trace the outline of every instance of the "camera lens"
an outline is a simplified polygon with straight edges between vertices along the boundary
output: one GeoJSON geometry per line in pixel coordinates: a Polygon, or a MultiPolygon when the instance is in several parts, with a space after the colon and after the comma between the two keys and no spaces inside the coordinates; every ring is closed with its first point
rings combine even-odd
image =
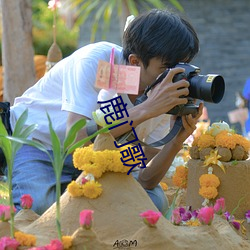
{"type": "Polygon", "coordinates": [[[190,84],[189,89],[189,96],[195,99],[199,99],[203,100],[207,102],[215,103],[219,103],[222,99],[224,95],[225,89],[225,83],[223,77],[219,75],[211,74],[207,74],[209,75],[196,75],[190,78],[189,81],[190,84]]]}

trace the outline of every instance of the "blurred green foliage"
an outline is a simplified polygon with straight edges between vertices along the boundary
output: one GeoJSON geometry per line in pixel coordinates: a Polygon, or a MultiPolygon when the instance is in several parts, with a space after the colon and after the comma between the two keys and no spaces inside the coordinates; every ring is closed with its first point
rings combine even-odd
{"type": "MultiPolygon", "coordinates": [[[[32,18],[33,28],[32,32],[33,36],[33,41],[34,53],[37,55],[47,55],[49,49],[53,42],[53,13],[48,7],[48,0],[37,0],[32,2],[32,9],[33,13],[32,18]]],[[[78,43],[79,27],[75,26],[70,30],[67,28],[62,16],[59,16],[57,12],[56,25],[57,43],[61,49],[64,57],[68,56],[77,49],[78,43]]],[[[2,65],[2,44],[0,39],[0,65],[2,65]]],[[[2,33],[1,29],[0,36],[1,37],[2,33]]]]}
{"type": "MultiPolygon", "coordinates": [[[[37,1],[32,1],[32,5],[33,13],[32,17],[33,27],[33,42],[35,54],[47,55],[49,49],[53,42],[53,11],[48,8],[48,1],[42,0],[37,1]]],[[[69,30],[66,26],[65,22],[62,16],[59,16],[57,9],[56,24],[56,39],[57,43],[61,49],[64,57],[68,56],[70,54],[75,51],[78,45],[78,40],[79,28],[76,26],[69,30]]]]}

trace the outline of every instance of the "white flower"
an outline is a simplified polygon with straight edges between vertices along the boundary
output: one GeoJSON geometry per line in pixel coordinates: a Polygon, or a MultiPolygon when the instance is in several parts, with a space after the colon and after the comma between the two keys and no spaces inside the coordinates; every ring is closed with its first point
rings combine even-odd
{"type": "Polygon", "coordinates": [[[210,126],[208,128],[207,133],[215,137],[218,134],[222,131],[225,131],[232,132],[232,131],[227,123],[223,121],[224,122],[220,122],[214,123],[210,126]]]}

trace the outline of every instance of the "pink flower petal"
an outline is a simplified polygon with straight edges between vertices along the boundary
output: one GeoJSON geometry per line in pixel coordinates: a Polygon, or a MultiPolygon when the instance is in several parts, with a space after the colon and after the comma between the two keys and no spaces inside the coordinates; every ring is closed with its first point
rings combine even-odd
{"type": "Polygon", "coordinates": [[[150,226],[153,226],[158,222],[159,218],[163,215],[159,212],[157,212],[152,210],[148,210],[142,213],[140,213],[140,215],[144,220],[145,223],[150,226]]]}
{"type": "Polygon", "coordinates": [[[92,214],[95,212],[92,210],[84,210],[80,212],[80,219],[79,217],[80,226],[81,226],[87,229],[90,229],[92,225],[93,218],[92,214]]]}

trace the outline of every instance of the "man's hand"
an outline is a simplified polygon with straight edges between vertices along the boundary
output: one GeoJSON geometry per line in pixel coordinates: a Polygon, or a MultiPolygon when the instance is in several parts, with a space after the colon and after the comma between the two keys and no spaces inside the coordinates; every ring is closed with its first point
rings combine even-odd
{"type": "MultiPolygon", "coordinates": [[[[188,115],[182,116],[182,127],[174,139],[174,143],[182,143],[195,131],[196,127],[196,125],[200,117],[201,117],[204,105],[205,104],[201,103],[199,104],[198,113],[195,115],[190,114],[188,115]]],[[[176,116],[172,116],[171,121],[171,123],[175,122],[176,116]]]]}
{"type": "Polygon", "coordinates": [[[174,107],[180,105],[187,104],[188,99],[182,96],[188,96],[189,92],[188,88],[190,84],[184,79],[174,82],[173,81],[174,76],[179,73],[184,72],[184,68],[173,68],[168,72],[167,76],[163,79],[161,83],[157,84],[151,91],[146,101],[142,103],[151,117],[156,117],[169,111],[174,107]]]}

